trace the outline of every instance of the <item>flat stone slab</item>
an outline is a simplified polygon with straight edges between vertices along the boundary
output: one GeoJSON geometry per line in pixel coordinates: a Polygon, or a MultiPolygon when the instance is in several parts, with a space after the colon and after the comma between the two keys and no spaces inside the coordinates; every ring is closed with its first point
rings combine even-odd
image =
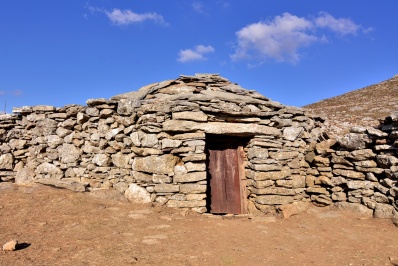
{"type": "Polygon", "coordinates": [[[255,124],[229,123],[218,122],[198,123],[192,121],[178,120],[168,120],[163,123],[163,131],[180,132],[189,132],[202,131],[209,134],[222,134],[245,135],[253,135],[255,134],[264,135],[278,136],[282,133],[279,129],[271,127],[255,124]]]}
{"type": "Polygon", "coordinates": [[[44,185],[54,186],[55,187],[62,188],[78,192],[82,192],[86,191],[86,186],[87,188],[88,184],[72,181],[62,179],[46,178],[42,178],[44,179],[38,179],[33,181],[44,185]]]}

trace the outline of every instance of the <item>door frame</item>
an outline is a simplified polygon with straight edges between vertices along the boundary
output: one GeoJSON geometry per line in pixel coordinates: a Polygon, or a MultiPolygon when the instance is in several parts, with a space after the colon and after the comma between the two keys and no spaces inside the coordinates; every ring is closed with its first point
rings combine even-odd
{"type": "Polygon", "coordinates": [[[245,173],[245,157],[246,155],[244,149],[249,142],[250,138],[237,136],[220,135],[206,134],[206,161],[207,183],[207,204],[206,204],[208,212],[211,212],[211,193],[210,178],[209,165],[210,161],[209,150],[209,145],[211,148],[211,143],[218,142],[229,142],[236,143],[236,147],[238,162],[238,170],[240,206],[240,214],[248,214],[248,201],[247,197],[248,193],[247,188],[247,181],[245,173]]]}

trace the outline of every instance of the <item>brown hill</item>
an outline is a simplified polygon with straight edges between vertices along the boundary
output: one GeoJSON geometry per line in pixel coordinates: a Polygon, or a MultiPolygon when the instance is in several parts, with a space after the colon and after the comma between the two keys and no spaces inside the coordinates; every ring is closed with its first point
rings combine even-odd
{"type": "Polygon", "coordinates": [[[313,113],[324,116],[328,121],[328,126],[329,132],[333,135],[346,133],[353,125],[366,126],[378,126],[381,119],[382,120],[392,112],[398,110],[398,75],[395,75],[394,77],[380,83],[369,86],[343,94],[342,95],[330,98],[303,107],[309,110],[313,113]]]}

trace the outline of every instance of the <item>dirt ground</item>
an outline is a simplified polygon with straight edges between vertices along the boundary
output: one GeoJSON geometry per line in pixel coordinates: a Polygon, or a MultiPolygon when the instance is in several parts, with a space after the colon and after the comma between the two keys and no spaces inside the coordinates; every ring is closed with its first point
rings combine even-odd
{"type": "Polygon", "coordinates": [[[162,208],[146,206],[139,206],[120,200],[115,194],[87,193],[78,193],[44,186],[26,187],[19,187],[9,183],[0,183],[0,245],[14,239],[20,241],[19,250],[12,252],[0,251],[0,265],[393,265],[398,259],[398,229],[388,220],[366,219],[354,213],[328,210],[314,207],[302,214],[283,219],[267,216],[262,217],[201,215],[162,208]]]}

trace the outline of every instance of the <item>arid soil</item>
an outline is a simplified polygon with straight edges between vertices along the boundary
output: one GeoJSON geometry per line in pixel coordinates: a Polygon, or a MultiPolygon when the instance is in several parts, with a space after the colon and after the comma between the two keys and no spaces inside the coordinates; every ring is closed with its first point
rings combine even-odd
{"type": "Polygon", "coordinates": [[[88,193],[78,193],[44,186],[26,187],[19,187],[9,183],[0,183],[0,245],[16,238],[20,242],[19,250],[12,252],[0,251],[0,265],[394,265],[394,260],[398,261],[398,229],[391,221],[365,218],[357,214],[314,207],[302,214],[283,219],[267,216],[227,216],[201,215],[157,207],[133,205],[114,194],[88,193]]]}

